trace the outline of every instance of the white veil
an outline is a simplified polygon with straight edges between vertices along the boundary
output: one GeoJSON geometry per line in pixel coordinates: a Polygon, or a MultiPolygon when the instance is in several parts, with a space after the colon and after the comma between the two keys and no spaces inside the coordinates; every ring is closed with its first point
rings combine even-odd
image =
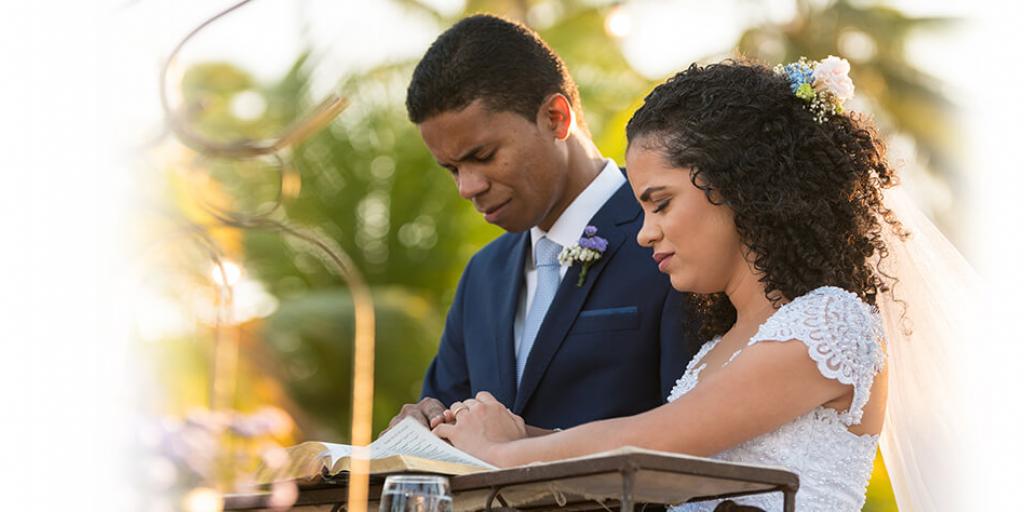
{"type": "Polygon", "coordinates": [[[969,461],[973,454],[970,421],[970,348],[980,333],[977,313],[983,299],[980,278],[952,244],[913,203],[901,186],[885,192],[885,202],[912,236],[903,242],[885,226],[890,255],[881,261],[881,270],[900,279],[894,288],[895,300],[887,293],[878,301],[885,325],[889,365],[887,410],[880,445],[899,508],[902,512],[971,510],[969,461]]]}

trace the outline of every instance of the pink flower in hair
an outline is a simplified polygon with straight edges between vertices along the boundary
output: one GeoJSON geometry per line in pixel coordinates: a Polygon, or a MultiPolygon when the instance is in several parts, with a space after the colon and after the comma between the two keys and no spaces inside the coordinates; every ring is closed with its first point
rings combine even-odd
{"type": "Polygon", "coordinates": [[[813,77],[814,88],[819,92],[829,91],[840,104],[851,98],[854,93],[854,85],[849,76],[850,66],[849,61],[832,55],[818,62],[814,68],[813,77]]]}

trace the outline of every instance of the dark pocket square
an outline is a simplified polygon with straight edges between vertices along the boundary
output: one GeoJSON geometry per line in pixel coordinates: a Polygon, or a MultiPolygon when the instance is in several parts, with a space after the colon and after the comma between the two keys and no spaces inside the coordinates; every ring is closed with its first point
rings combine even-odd
{"type": "Polygon", "coordinates": [[[638,310],[636,306],[630,306],[628,307],[621,307],[600,309],[588,310],[582,310],[578,316],[582,318],[587,317],[601,316],[608,315],[617,315],[636,314],[638,310]]]}
{"type": "Polygon", "coordinates": [[[588,310],[581,311],[573,327],[571,332],[576,334],[594,332],[604,332],[634,329],[639,328],[640,318],[637,307],[624,307],[588,310]]]}

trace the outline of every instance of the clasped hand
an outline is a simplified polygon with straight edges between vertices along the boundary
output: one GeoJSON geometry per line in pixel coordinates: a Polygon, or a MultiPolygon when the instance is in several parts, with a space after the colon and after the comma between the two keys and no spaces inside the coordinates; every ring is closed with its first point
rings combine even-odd
{"type": "Polygon", "coordinates": [[[501,466],[501,445],[527,437],[526,425],[521,417],[514,414],[488,392],[479,392],[476,397],[460,402],[455,402],[443,413],[445,422],[435,426],[432,431],[440,437],[446,439],[456,447],[487,462],[501,466]]]}

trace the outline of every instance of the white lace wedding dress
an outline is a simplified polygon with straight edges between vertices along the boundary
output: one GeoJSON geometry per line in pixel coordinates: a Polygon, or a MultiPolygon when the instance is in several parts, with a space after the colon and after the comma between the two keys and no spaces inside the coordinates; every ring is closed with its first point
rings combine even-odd
{"type": "MultiPolygon", "coordinates": [[[[862,508],[878,444],[878,435],[856,435],[847,428],[860,423],[875,375],[883,368],[885,357],[882,344],[882,325],[877,309],[863,302],[855,294],[836,287],[820,287],[782,306],[761,327],[746,346],[761,342],[798,340],[804,343],[822,375],[853,386],[853,399],[849,410],[841,412],[820,406],[774,431],[757,437],[714,456],[719,460],[780,466],[798,474],[800,481],[796,511],[858,512],[862,508]]],[[[690,363],[667,399],[673,401],[697,386],[700,373],[705,369],[704,356],[719,343],[718,337],[704,345],[690,363]]],[[[781,492],[733,499],[736,503],[758,507],[766,511],[782,511],[781,492]]],[[[710,501],[680,505],[673,508],[674,512],[712,511],[719,502],[710,501]]],[[[726,365],[740,353],[742,349],[731,356],[726,365]]]]}

